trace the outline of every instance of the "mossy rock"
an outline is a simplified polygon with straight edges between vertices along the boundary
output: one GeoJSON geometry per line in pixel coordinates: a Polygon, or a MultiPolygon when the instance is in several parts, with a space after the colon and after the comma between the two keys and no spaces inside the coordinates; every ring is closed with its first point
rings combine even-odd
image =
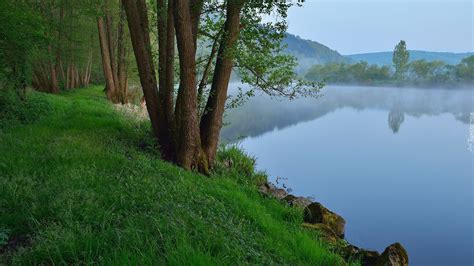
{"type": "Polygon", "coordinates": [[[313,202],[306,207],[304,211],[304,222],[308,223],[315,224],[321,223],[329,226],[340,238],[344,238],[345,228],[345,221],[342,217],[326,208],[321,204],[317,202],[313,202]]]}
{"type": "Polygon", "coordinates": [[[387,247],[381,255],[377,261],[376,265],[379,266],[408,266],[409,261],[408,258],[408,254],[405,248],[399,243],[394,243],[387,247]]]}

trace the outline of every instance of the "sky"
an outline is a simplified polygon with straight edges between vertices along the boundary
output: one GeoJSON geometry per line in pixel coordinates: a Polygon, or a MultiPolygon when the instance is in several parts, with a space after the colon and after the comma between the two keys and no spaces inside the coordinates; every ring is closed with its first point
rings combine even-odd
{"type": "Polygon", "coordinates": [[[316,41],[326,45],[342,54],[350,54],[385,51],[392,51],[395,45],[401,40],[406,40],[408,49],[445,52],[474,52],[474,42],[473,38],[474,22],[473,14],[474,8],[473,0],[377,0],[306,0],[302,7],[292,7],[288,13],[289,32],[298,35],[302,38],[316,41]]]}

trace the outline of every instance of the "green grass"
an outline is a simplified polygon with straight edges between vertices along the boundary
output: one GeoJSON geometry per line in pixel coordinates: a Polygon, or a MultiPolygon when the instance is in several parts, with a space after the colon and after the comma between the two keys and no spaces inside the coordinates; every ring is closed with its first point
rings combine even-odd
{"type": "MultiPolygon", "coordinates": [[[[301,229],[302,211],[284,206],[281,202],[261,196],[250,179],[260,180],[263,174],[254,172],[252,159],[241,159],[230,171],[221,165],[212,178],[189,172],[161,160],[154,148],[148,125],[120,115],[105,99],[100,87],[86,88],[54,96],[33,92],[29,93],[26,115],[35,119],[14,119],[14,112],[4,116],[0,129],[0,247],[15,237],[28,237],[29,243],[19,248],[0,255],[0,263],[13,264],[128,264],[213,265],[246,264],[343,265],[341,258],[333,253],[311,233],[301,229]],[[39,109],[48,111],[45,115],[39,109]]],[[[221,153],[220,158],[231,157],[237,160],[238,152],[231,149],[221,153]]]]}

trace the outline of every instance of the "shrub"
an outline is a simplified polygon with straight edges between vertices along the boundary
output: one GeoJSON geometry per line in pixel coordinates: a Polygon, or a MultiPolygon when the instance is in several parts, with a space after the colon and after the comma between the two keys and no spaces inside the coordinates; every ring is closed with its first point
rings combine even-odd
{"type": "Polygon", "coordinates": [[[13,92],[8,90],[0,93],[0,128],[4,128],[8,125],[17,124],[15,123],[27,124],[32,123],[50,112],[51,108],[50,104],[47,100],[47,96],[41,93],[36,92],[32,92],[28,93],[26,99],[22,100],[13,92]]]}
{"type": "Polygon", "coordinates": [[[222,176],[236,179],[240,182],[248,184],[260,185],[267,182],[267,176],[265,172],[259,171],[256,170],[256,159],[252,156],[244,152],[238,145],[233,144],[223,146],[219,149],[216,160],[216,164],[214,169],[214,173],[220,176],[222,176]]]}

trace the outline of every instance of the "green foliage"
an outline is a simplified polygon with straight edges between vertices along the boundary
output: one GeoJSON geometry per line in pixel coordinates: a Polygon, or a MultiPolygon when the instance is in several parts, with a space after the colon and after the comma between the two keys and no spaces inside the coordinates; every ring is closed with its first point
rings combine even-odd
{"type": "Polygon", "coordinates": [[[460,64],[457,65],[455,69],[456,75],[458,79],[467,82],[473,82],[474,80],[474,55],[463,59],[460,64]]]}
{"type": "Polygon", "coordinates": [[[392,60],[395,68],[395,77],[399,80],[403,80],[408,69],[409,58],[410,56],[409,52],[407,50],[405,41],[401,40],[395,47],[392,60]]]}
{"type": "Polygon", "coordinates": [[[338,63],[331,63],[324,65],[315,65],[306,72],[305,78],[312,81],[322,81],[334,84],[350,84],[373,85],[404,85],[427,86],[462,84],[472,84],[474,80],[474,56],[463,59],[459,65],[448,65],[441,61],[436,61],[416,60],[408,64],[406,73],[402,82],[396,74],[388,66],[368,65],[368,63],[363,61],[354,64],[338,63]]]}
{"type": "Polygon", "coordinates": [[[256,171],[256,158],[249,155],[236,145],[223,145],[219,150],[217,156],[217,163],[214,172],[218,175],[226,176],[230,176],[240,182],[249,185],[261,185],[267,182],[267,177],[265,173],[260,171],[256,171]]]}
{"type": "MultiPolygon", "coordinates": [[[[304,96],[317,96],[323,84],[306,81],[300,78],[295,71],[298,63],[295,57],[286,53],[283,41],[286,35],[287,24],[285,19],[289,8],[296,4],[286,1],[265,1],[246,1],[241,13],[241,27],[237,44],[225,53],[232,53],[235,59],[234,69],[242,82],[249,85],[251,92],[242,96],[246,97],[253,95],[255,90],[261,91],[269,95],[293,98],[304,96]],[[277,14],[278,19],[270,22],[265,18],[277,14]]],[[[197,51],[201,58],[197,61],[202,63],[198,67],[198,72],[202,72],[202,68],[208,56],[214,42],[221,33],[224,21],[225,6],[219,1],[205,1],[203,23],[201,23],[201,43],[205,47],[204,51],[197,51]]],[[[298,1],[297,5],[304,1],[298,1]]],[[[235,105],[234,101],[231,106],[235,105]]]]}
{"type": "Polygon", "coordinates": [[[31,76],[31,58],[38,48],[38,47],[45,43],[43,19],[34,12],[29,4],[25,1],[2,0],[0,3],[0,93],[6,89],[15,88],[22,94],[25,87],[31,76]]]}
{"type": "Polygon", "coordinates": [[[238,166],[228,171],[221,171],[210,178],[190,172],[160,160],[154,155],[143,151],[138,143],[150,130],[141,123],[120,115],[104,98],[101,86],[90,89],[80,89],[58,95],[44,95],[52,107],[50,115],[28,125],[15,125],[0,134],[0,223],[0,228],[11,237],[25,237],[31,240],[14,252],[0,255],[0,264],[30,265],[35,264],[178,265],[217,265],[252,264],[281,265],[344,265],[342,259],[329,251],[327,247],[301,228],[302,216],[301,210],[290,208],[275,200],[263,198],[254,186],[240,181],[238,174],[251,172],[252,159],[245,159],[235,150],[222,151],[219,156],[235,159],[238,166]]]}
{"type": "Polygon", "coordinates": [[[25,99],[19,100],[17,95],[10,91],[6,91],[0,95],[0,130],[5,127],[20,123],[22,124],[26,124],[34,122],[48,114],[51,110],[51,106],[46,97],[42,94],[33,92],[29,93],[25,99]]]}
{"type": "Polygon", "coordinates": [[[309,69],[305,76],[306,79],[314,81],[322,81],[334,84],[346,84],[350,83],[354,84],[375,85],[390,81],[392,77],[390,68],[386,66],[368,65],[367,62],[362,61],[354,64],[340,63],[332,63],[324,65],[316,65],[309,69]]]}

